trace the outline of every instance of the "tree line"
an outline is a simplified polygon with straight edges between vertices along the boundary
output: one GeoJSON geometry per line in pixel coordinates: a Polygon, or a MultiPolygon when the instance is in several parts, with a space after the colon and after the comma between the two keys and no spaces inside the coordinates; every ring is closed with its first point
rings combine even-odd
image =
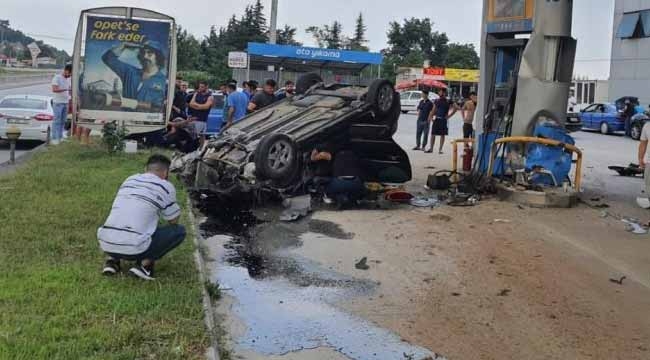
{"type": "MultiPolygon", "coordinates": [[[[268,42],[269,32],[263,6],[260,0],[256,0],[254,4],[248,5],[240,16],[233,15],[225,26],[219,28],[211,27],[209,34],[200,40],[179,26],[177,33],[178,56],[177,66],[183,77],[192,82],[204,77],[212,84],[231,78],[231,70],[227,66],[227,52],[245,50],[248,42],[268,42]]],[[[412,66],[419,67],[427,60],[434,66],[475,69],[479,67],[479,57],[473,44],[450,43],[446,33],[435,30],[433,22],[428,18],[409,18],[400,23],[395,21],[390,23],[387,33],[387,47],[380,52],[384,55],[382,75],[394,81],[398,66],[412,66]]],[[[353,32],[349,36],[345,34],[342,24],[338,21],[320,26],[311,26],[306,29],[306,33],[312,36],[317,45],[324,48],[368,51],[366,33],[367,29],[362,12],[357,16],[353,32]]],[[[285,25],[277,30],[277,44],[301,46],[302,44],[296,40],[297,28],[285,25]]]]}

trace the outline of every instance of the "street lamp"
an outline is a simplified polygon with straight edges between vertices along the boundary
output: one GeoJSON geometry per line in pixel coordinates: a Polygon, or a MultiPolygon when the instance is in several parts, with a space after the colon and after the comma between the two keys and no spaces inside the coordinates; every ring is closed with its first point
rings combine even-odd
{"type": "Polygon", "coordinates": [[[21,135],[21,130],[15,126],[11,126],[6,132],[6,136],[7,138],[10,142],[10,162],[11,164],[15,164],[15,153],[16,143],[19,138],[21,135]]]}

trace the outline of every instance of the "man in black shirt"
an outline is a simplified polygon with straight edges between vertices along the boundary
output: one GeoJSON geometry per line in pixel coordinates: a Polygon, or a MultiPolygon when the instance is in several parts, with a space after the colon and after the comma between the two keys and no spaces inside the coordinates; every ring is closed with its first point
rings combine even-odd
{"type": "Polygon", "coordinates": [[[416,141],[416,145],[412,150],[424,150],[428,142],[429,126],[429,117],[430,113],[433,108],[433,104],[429,98],[429,90],[422,90],[422,99],[419,104],[417,108],[417,122],[416,141]]]}
{"type": "Polygon", "coordinates": [[[254,95],[248,107],[249,112],[253,112],[261,109],[272,104],[277,100],[275,96],[276,81],[272,79],[268,79],[265,83],[263,90],[254,95]]]}
{"type": "Polygon", "coordinates": [[[340,150],[336,151],[333,146],[325,144],[323,145],[318,145],[313,149],[310,159],[315,168],[314,173],[319,178],[319,182],[325,186],[324,196],[324,202],[329,203],[335,201],[337,205],[341,208],[355,203],[362,198],[364,191],[363,174],[358,156],[352,150],[340,150]]]}
{"type": "Polygon", "coordinates": [[[187,118],[187,99],[186,101],[187,94],[182,88],[183,83],[183,79],[179,76],[177,76],[176,81],[175,92],[173,102],[171,120],[178,118],[183,118],[183,119],[187,118]]]}

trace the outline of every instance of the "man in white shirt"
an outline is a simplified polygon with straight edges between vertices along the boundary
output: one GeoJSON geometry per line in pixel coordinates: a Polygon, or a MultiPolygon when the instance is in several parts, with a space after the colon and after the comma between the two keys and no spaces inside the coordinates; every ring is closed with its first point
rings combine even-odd
{"type": "Polygon", "coordinates": [[[154,263],[183,242],[186,234],[185,228],[177,223],[181,214],[181,209],[176,201],[176,192],[174,186],[167,180],[169,172],[170,160],[162,155],[153,155],[147,160],[146,173],[133,175],[126,179],[120,187],[113,203],[111,211],[104,225],[98,229],[97,235],[101,248],[109,257],[106,261],[103,271],[104,275],[114,275],[120,271],[120,260],[130,260],[135,261],[135,265],[129,270],[130,274],[146,280],[154,280],[154,263]],[[166,226],[158,226],[159,217],[165,220],[170,224],[166,226]]]}
{"type": "Polygon", "coordinates": [[[51,134],[51,143],[56,145],[61,141],[63,134],[67,117],[67,112],[71,89],[71,83],[70,78],[72,74],[72,65],[68,64],[64,68],[63,72],[54,76],[51,83],[53,95],[54,120],[52,125],[51,134]]]}

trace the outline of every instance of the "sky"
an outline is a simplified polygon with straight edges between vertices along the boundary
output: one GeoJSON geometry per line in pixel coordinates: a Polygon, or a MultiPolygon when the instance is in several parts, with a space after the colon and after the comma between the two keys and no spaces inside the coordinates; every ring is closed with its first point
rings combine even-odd
{"type": "MultiPolygon", "coordinates": [[[[352,34],[357,15],[362,12],[366,21],[369,46],[372,51],[379,51],[386,46],[386,31],[390,22],[412,17],[429,17],[435,24],[435,30],[446,32],[451,42],[474,43],[479,49],[482,11],[482,0],[465,0],[460,6],[458,1],[448,0],[409,0],[405,3],[393,0],[279,0],[278,27],[288,24],[298,28],[298,40],[309,46],[315,46],[313,39],[304,31],[308,26],[330,24],[335,20],[341,21],[345,34],[352,34]]],[[[239,15],[252,0],[226,0],[190,2],[186,4],[177,0],[77,0],[54,1],[32,0],[2,0],[0,18],[9,20],[12,28],[18,29],[37,39],[71,52],[80,10],[104,6],[130,6],[150,9],[175,17],[178,23],[199,38],[207,34],[211,25],[223,26],[233,13],[239,15]]],[[[606,79],[609,75],[609,59],[611,55],[612,25],[615,0],[574,0],[573,36],[579,40],[574,74],[591,78],[606,79]]],[[[271,0],[263,0],[268,16],[271,0]]]]}

